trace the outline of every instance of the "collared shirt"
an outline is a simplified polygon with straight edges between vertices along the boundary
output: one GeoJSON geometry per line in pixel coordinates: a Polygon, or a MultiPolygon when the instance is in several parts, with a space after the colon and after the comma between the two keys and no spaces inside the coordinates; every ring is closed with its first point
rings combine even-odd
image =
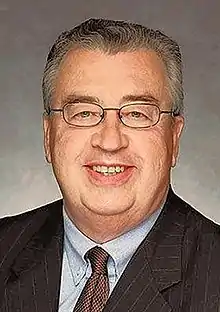
{"type": "Polygon", "coordinates": [[[110,256],[108,260],[107,266],[109,282],[110,292],[111,293],[116,284],[126,267],[129,261],[137,248],[152,228],[162,209],[162,208],[153,213],[147,220],[143,221],[140,225],[126,233],[112,240],[102,244],[98,244],[90,239],[81,232],[78,229],[68,217],[64,209],[64,245],[60,293],[59,312],[72,312],[75,305],[86,283],[92,272],[90,262],[83,257],[87,251],[95,246],[101,246],[110,256]]]}

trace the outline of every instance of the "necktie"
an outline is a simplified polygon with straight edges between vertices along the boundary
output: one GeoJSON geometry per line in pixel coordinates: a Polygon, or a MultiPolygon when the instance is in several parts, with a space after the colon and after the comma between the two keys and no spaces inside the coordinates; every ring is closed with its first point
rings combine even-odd
{"type": "Polygon", "coordinates": [[[108,298],[109,292],[109,288],[107,268],[107,262],[108,260],[109,254],[100,247],[96,246],[88,251],[88,257],[90,261],[92,269],[92,273],[90,277],[86,283],[84,288],[77,302],[73,312],[101,312],[103,309],[108,298]]]}

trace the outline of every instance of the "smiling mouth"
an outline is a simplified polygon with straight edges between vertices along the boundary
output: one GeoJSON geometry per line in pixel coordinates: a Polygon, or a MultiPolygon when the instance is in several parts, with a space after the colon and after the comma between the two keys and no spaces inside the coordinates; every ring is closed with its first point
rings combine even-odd
{"type": "Polygon", "coordinates": [[[105,176],[109,176],[116,175],[125,171],[125,166],[103,166],[97,165],[99,166],[94,166],[90,167],[93,171],[103,175],[105,176]]]}
{"type": "Polygon", "coordinates": [[[94,184],[98,186],[119,186],[127,182],[132,176],[134,172],[134,166],[126,166],[114,164],[108,166],[106,165],[93,164],[89,165],[86,165],[85,168],[87,172],[90,181],[94,184]]]}

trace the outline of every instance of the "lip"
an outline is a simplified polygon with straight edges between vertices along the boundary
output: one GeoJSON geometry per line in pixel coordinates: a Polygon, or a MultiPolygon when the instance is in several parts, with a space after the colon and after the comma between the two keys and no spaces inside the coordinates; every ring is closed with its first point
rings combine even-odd
{"type": "Polygon", "coordinates": [[[125,184],[131,178],[134,173],[135,167],[133,166],[124,165],[120,164],[113,164],[109,165],[101,163],[96,163],[96,165],[93,162],[92,166],[87,165],[85,166],[84,167],[91,183],[96,185],[99,186],[119,186],[125,184]],[[116,166],[125,167],[125,171],[115,174],[117,175],[104,176],[104,175],[97,172],[93,171],[91,167],[93,166],[97,166],[97,165],[104,166],[116,166]]]}

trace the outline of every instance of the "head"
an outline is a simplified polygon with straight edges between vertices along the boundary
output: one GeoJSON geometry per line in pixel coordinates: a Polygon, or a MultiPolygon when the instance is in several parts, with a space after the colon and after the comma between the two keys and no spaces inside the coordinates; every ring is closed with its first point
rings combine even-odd
{"type": "MultiPolygon", "coordinates": [[[[91,19],[70,30],[61,34],[49,52],[43,79],[43,95],[45,111],[49,113],[44,116],[44,138],[45,152],[48,160],[52,165],[54,173],[64,198],[67,212],[74,222],[84,233],[97,240],[103,241],[119,235],[140,223],[162,204],[170,183],[170,176],[171,168],[175,166],[178,153],[179,141],[183,125],[183,100],[181,55],[178,45],[168,37],[160,32],[135,24],[118,21],[101,20],[91,19]],[[74,126],[66,123],[59,111],[53,113],[50,109],[61,109],[67,104],[83,103],[90,104],[95,103],[106,109],[101,122],[95,126],[85,127],[74,126]],[[147,128],[132,128],[125,125],[121,122],[118,109],[128,104],[141,104],[154,105],[169,113],[162,113],[157,124],[147,128]],[[103,166],[112,168],[108,171],[117,171],[112,175],[96,172],[103,166]]],[[[132,112],[132,118],[141,118],[140,112],[132,112]]],[[[84,117],[88,117],[86,110],[84,117]]]]}

